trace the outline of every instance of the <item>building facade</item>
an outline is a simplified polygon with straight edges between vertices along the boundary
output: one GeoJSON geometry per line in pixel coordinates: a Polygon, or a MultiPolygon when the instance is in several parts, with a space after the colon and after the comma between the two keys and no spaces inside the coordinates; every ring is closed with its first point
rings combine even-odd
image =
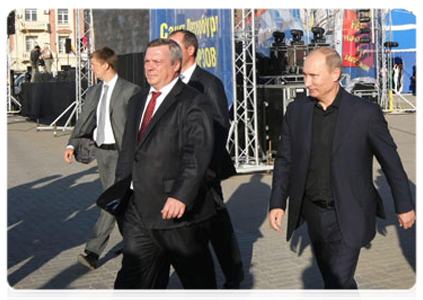
{"type": "MultiPolygon", "coordinates": [[[[15,33],[9,36],[9,46],[10,68],[16,72],[24,72],[30,69],[30,53],[37,44],[42,50],[47,46],[51,50],[54,59],[52,69],[53,74],[59,71],[76,66],[76,43],[78,39],[76,35],[76,25],[75,21],[78,10],[65,8],[61,9],[44,9],[28,8],[26,9],[16,9],[14,18],[15,20],[14,25],[15,33]]],[[[42,66],[39,71],[43,71],[42,66]]]]}

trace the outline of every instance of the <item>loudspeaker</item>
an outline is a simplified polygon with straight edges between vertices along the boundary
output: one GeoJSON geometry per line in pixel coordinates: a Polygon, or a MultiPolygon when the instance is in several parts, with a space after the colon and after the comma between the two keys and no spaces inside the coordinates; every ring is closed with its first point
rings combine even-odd
{"type": "Polygon", "coordinates": [[[118,55],[118,73],[120,77],[129,81],[144,88],[149,86],[145,78],[144,67],[144,53],[132,53],[128,54],[118,55]]]}
{"type": "Polygon", "coordinates": [[[65,50],[67,54],[71,53],[71,40],[70,38],[66,38],[65,45],[65,50]]]}
{"type": "Polygon", "coordinates": [[[259,129],[261,138],[260,140],[262,147],[265,151],[272,149],[272,152],[277,150],[277,148],[281,133],[281,126],[284,114],[283,99],[284,98],[283,91],[282,87],[272,87],[268,86],[263,88],[258,89],[258,95],[260,99],[258,102],[262,103],[261,117],[259,117],[259,129]]]}
{"type": "Polygon", "coordinates": [[[10,12],[7,18],[7,35],[14,35],[15,33],[15,10],[14,10],[10,12]]]}

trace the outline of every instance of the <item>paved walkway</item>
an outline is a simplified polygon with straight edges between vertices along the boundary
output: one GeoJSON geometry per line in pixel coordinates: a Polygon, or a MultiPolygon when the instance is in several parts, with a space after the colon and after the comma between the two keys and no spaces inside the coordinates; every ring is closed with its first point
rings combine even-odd
{"type": "MultiPolygon", "coordinates": [[[[113,232],[107,247],[99,262],[99,268],[92,272],[77,263],[76,256],[83,251],[87,236],[100,211],[93,202],[101,191],[96,164],[83,165],[78,163],[67,165],[61,157],[70,134],[60,132],[56,138],[51,131],[36,132],[36,125],[18,116],[8,116],[7,121],[8,176],[7,223],[7,271],[9,284],[16,290],[35,289],[112,289],[115,277],[121,263],[121,256],[115,257],[114,252],[120,245],[121,239],[117,230],[113,232]]],[[[322,289],[322,282],[315,262],[312,258],[309,241],[304,225],[288,244],[285,240],[285,234],[281,235],[270,229],[267,222],[267,209],[272,175],[263,173],[238,176],[225,181],[223,187],[241,250],[246,274],[242,289],[296,290],[301,289],[322,289]]],[[[415,228],[405,231],[398,227],[387,182],[377,162],[374,166],[375,184],[383,197],[389,218],[378,222],[378,234],[372,243],[362,251],[356,275],[360,289],[410,289],[416,282],[416,261],[415,228]]],[[[390,129],[398,145],[400,155],[410,180],[410,186],[415,196],[416,170],[416,137],[415,114],[387,116],[390,129]]],[[[176,275],[172,274],[169,289],[181,289],[180,283],[176,275]]],[[[224,283],[221,271],[217,268],[218,282],[220,286],[224,283]]]]}

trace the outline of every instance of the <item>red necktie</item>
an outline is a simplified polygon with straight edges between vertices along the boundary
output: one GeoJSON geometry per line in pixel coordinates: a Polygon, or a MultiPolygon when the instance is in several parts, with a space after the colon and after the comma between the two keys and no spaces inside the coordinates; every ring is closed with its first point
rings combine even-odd
{"type": "Polygon", "coordinates": [[[144,117],[142,121],[141,127],[138,136],[138,142],[140,142],[145,131],[148,125],[152,118],[154,111],[156,103],[157,98],[161,95],[161,92],[152,92],[152,97],[149,103],[145,112],[144,117]]]}

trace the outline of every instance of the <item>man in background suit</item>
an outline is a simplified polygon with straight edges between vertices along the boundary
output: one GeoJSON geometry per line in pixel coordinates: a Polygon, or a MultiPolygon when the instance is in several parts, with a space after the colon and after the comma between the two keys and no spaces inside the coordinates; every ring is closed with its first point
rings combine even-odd
{"type": "Polygon", "coordinates": [[[229,120],[228,103],[223,85],[219,78],[196,65],[196,56],[198,48],[198,42],[196,36],[192,32],[185,30],[178,30],[170,33],[169,38],[175,40],[181,46],[183,54],[183,60],[180,78],[185,83],[195,88],[205,95],[213,107],[212,114],[214,123],[215,143],[212,161],[208,170],[208,175],[209,183],[219,196],[217,200],[217,213],[211,222],[212,229],[211,243],[213,247],[226,279],[224,287],[228,289],[239,288],[240,284],[244,277],[243,268],[240,251],[229,214],[223,201],[223,197],[220,177],[222,168],[233,169],[232,176],[236,173],[229,155],[225,147],[230,125],[229,120]]]}
{"type": "Polygon", "coordinates": [[[216,213],[212,194],[205,182],[205,176],[213,151],[213,124],[208,112],[212,109],[203,95],[196,90],[186,85],[178,78],[182,64],[182,51],[177,43],[168,39],[159,39],[150,42],[147,48],[144,65],[146,78],[152,88],[133,97],[128,107],[128,119],[124,135],[122,152],[120,153],[116,173],[117,187],[123,181],[128,185],[120,188],[123,195],[130,188],[134,191],[125,212],[123,226],[123,238],[124,242],[122,267],[117,276],[115,283],[115,289],[135,289],[166,288],[169,276],[169,263],[173,266],[184,288],[193,289],[208,289],[217,288],[212,257],[208,248],[210,220],[216,213]],[[132,176],[132,182],[126,179],[132,176]]]}
{"type": "MultiPolygon", "coordinates": [[[[94,51],[91,56],[91,68],[97,78],[103,81],[90,88],[87,92],[82,111],[73,131],[64,154],[64,161],[70,164],[76,148],[81,138],[92,138],[97,146],[96,155],[100,178],[103,188],[106,189],[114,183],[118,153],[122,146],[123,133],[126,120],[126,109],[129,99],[139,91],[139,87],[121,78],[117,74],[118,57],[112,49],[105,47],[94,51]]],[[[92,269],[96,269],[98,259],[105,247],[115,224],[115,217],[102,209],[100,215],[88,238],[85,250],[85,255],[78,255],[78,262],[92,269]]]]}
{"type": "Polygon", "coordinates": [[[275,160],[269,218],[270,226],[277,231],[282,232],[281,226],[289,198],[289,213],[287,235],[287,241],[304,219],[307,223],[311,243],[326,289],[356,289],[357,285],[354,279],[354,275],[361,247],[367,245],[375,236],[376,216],[385,217],[381,199],[373,184],[372,172],[373,156],[377,158],[386,176],[391,188],[400,226],[407,230],[415,223],[415,211],[408,180],[380,107],[373,103],[350,94],[343,90],[338,82],[342,72],[342,59],[334,49],[324,47],[313,50],[307,57],[304,66],[305,84],[311,96],[297,99],[289,105],[283,120],[282,135],[275,160]]]}

